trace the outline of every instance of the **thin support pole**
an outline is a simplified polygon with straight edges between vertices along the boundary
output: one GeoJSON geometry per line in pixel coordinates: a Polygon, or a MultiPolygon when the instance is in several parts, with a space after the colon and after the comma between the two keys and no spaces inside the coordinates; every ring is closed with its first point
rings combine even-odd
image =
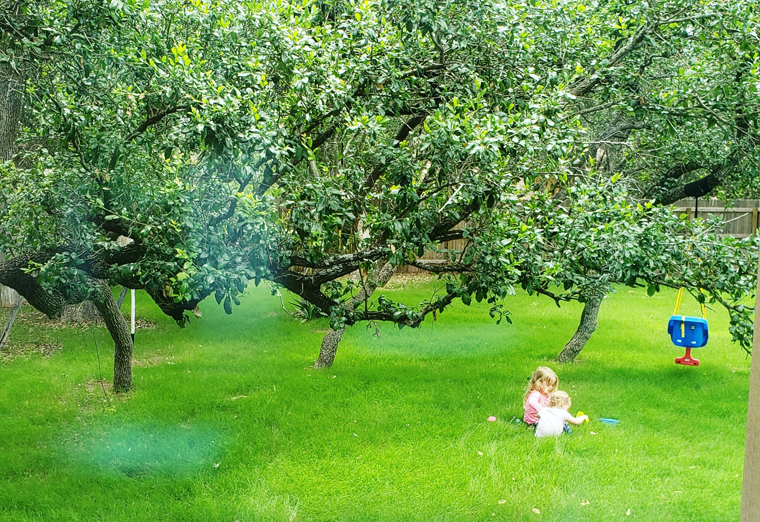
{"type": "Polygon", "coordinates": [[[135,319],[136,303],[135,294],[135,290],[131,288],[131,336],[134,345],[135,331],[135,326],[136,328],[135,319]]]}

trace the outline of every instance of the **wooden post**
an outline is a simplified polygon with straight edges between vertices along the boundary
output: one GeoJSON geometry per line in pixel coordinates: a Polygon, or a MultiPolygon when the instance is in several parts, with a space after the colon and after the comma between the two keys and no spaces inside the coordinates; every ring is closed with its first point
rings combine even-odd
{"type": "Polygon", "coordinates": [[[3,329],[0,333],[0,349],[1,351],[10,335],[11,329],[13,325],[17,315],[23,303],[24,299],[19,295],[11,311],[9,316],[3,329]]]}
{"type": "MultiPolygon", "coordinates": [[[[760,299],[756,299],[754,329],[753,352],[750,374],[750,385],[748,405],[747,423],[741,509],[741,522],[760,522],[760,516],[760,319],[760,299]]],[[[757,286],[758,292],[755,297],[760,296],[760,263],[759,261],[757,286]]]]}
{"type": "MultiPolygon", "coordinates": [[[[0,285],[0,307],[12,307],[19,297],[17,293],[11,288],[0,285]]],[[[0,251],[0,262],[5,261],[5,255],[0,251]]]]}
{"type": "Polygon", "coordinates": [[[754,206],[752,210],[752,219],[751,230],[751,234],[755,234],[758,227],[758,207],[754,206]]]}

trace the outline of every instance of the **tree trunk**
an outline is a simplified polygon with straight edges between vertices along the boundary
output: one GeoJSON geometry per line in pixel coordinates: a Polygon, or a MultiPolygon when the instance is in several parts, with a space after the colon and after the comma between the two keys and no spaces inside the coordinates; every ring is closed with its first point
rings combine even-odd
{"type": "Polygon", "coordinates": [[[25,84],[24,80],[8,62],[0,62],[0,160],[7,161],[12,160],[16,150],[16,141],[17,133],[22,116],[25,84]]]}
{"type": "Polygon", "coordinates": [[[558,357],[558,362],[573,362],[577,356],[585,346],[591,336],[598,326],[597,318],[602,301],[604,297],[604,292],[593,293],[587,297],[581,317],[580,323],[576,331],[571,339],[565,346],[558,357]]]}
{"type": "MultiPolygon", "coordinates": [[[[11,161],[15,154],[17,133],[22,115],[24,98],[25,81],[8,62],[0,62],[0,162],[11,161]]],[[[0,306],[11,306],[18,298],[18,294],[9,288],[0,285],[0,306]]],[[[5,259],[0,252],[0,262],[5,259]]]]}
{"type": "Polygon", "coordinates": [[[133,344],[129,327],[127,323],[116,304],[108,284],[100,281],[101,292],[94,302],[108,329],[115,343],[114,354],[114,369],[113,388],[115,392],[125,392],[131,389],[132,380],[131,359],[132,361],[133,344]]]}
{"type": "MultiPolygon", "coordinates": [[[[360,292],[350,300],[346,306],[346,311],[351,311],[358,305],[371,297],[375,290],[379,287],[383,287],[391,278],[395,272],[395,267],[389,263],[381,261],[383,267],[368,278],[364,286],[360,292]]],[[[331,329],[325,336],[321,344],[320,353],[318,358],[314,365],[315,368],[323,368],[332,366],[336,355],[338,345],[346,328],[336,330],[331,329]]]]}
{"type": "Polygon", "coordinates": [[[319,356],[313,367],[318,369],[332,366],[333,365],[338,345],[346,329],[343,328],[339,330],[335,330],[331,329],[329,333],[326,334],[322,341],[319,356]]]}
{"type": "Polygon", "coordinates": [[[23,297],[19,296],[16,301],[12,309],[4,327],[0,335],[0,350],[2,350],[10,335],[11,329],[18,313],[24,300],[23,297]]]}

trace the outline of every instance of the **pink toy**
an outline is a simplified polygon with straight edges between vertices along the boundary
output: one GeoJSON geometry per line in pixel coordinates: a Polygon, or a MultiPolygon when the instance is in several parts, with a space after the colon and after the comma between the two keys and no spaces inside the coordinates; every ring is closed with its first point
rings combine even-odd
{"type": "Polygon", "coordinates": [[[490,416],[487,420],[490,422],[494,422],[498,419],[494,416],[490,416]]]}

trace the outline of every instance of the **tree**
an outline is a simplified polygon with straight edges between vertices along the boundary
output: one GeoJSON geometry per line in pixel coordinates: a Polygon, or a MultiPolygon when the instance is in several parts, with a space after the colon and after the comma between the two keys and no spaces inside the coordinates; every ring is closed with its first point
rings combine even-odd
{"type": "MultiPolygon", "coordinates": [[[[411,13],[402,5],[367,5],[360,9],[336,6],[339,20],[332,20],[317,6],[223,6],[213,11],[166,2],[145,7],[129,4],[103,6],[94,1],[70,12],[61,3],[39,13],[53,43],[46,51],[57,59],[37,58],[46,80],[29,91],[35,126],[29,128],[24,140],[46,147],[29,147],[29,168],[5,167],[4,242],[14,257],[0,267],[0,280],[19,289],[35,307],[55,316],[62,304],[98,294],[96,279],[147,290],[165,312],[181,322],[198,301],[213,293],[229,312],[249,279],[270,278],[330,313],[337,328],[363,320],[386,320],[413,326],[457,297],[488,291],[468,276],[444,295],[413,309],[383,300],[380,306],[349,309],[339,300],[362,286],[339,283],[339,277],[376,264],[413,262],[428,246],[471,233],[456,226],[463,219],[485,228],[502,186],[517,182],[503,167],[516,159],[503,153],[502,132],[530,138],[534,134],[555,135],[554,129],[533,125],[521,127],[521,109],[499,95],[513,81],[494,68],[494,54],[477,46],[487,34],[499,35],[490,8],[475,5],[452,8],[446,23],[435,18],[432,5],[411,13]],[[114,243],[118,236],[131,237],[135,243],[122,249],[114,243]],[[467,62],[478,63],[483,73],[473,78],[467,62]],[[52,20],[63,11],[69,18],[52,20]]],[[[510,290],[506,285],[491,288],[497,297],[510,290]]]]}
{"type": "MultiPolygon", "coordinates": [[[[635,5],[609,4],[608,9],[595,9],[592,17],[606,16],[610,30],[601,36],[611,51],[595,60],[604,67],[595,67],[591,77],[576,83],[572,93],[578,95],[578,113],[594,138],[589,143],[586,163],[599,171],[619,172],[637,182],[632,195],[642,201],[652,200],[659,205],[666,205],[685,197],[700,197],[716,192],[724,198],[753,197],[757,194],[758,137],[757,52],[757,12],[751,4],[740,2],[729,5],[696,6],[672,4],[648,9],[635,5]]],[[[601,288],[585,295],[586,305],[578,331],[560,356],[560,360],[572,360],[595,327],[601,288]]],[[[696,281],[687,287],[695,290],[703,283],[696,281]]],[[[742,287],[750,295],[752,291],[750,283],[742,287]]]]}
{"type": "MultiPolygon", "coordinates": [[[[4,153],[0,159],[9,163],[0,166],[0,173],[11,172],[15,174],[17,167],[27,174],[34,169],[35,155],[40,152],[47,153],[38,141],[27,134],[20,154],[16,137],[19,125],[27,116],[22,117],[27,82],[33,77],[37,79],[46,72],[45,66],[57,53],[59,43],[71,35],[82,36],[76,32],[88,24],[78,21],[86,13],[76,8],[70,9],[56,29],[47,28],[47,22],[57,21],[64,4],[48,4],[33,1],[3,2],[0,26],[4,52],[0,58],[0,92],[3,96],[0,105],[0,148],[4,153]]],[[[0,264],[0,284],[5,283],[27,297],[31,304],[51,317],[59,317],[67,305],[77,304],[88,298],[93,298],[97,307],[103,311],[113,299],[107,286],[90,279],[87,285],[44,288],[29,271],[34,262],[47,260],[52,253],[63,251],[53,241],[48,252],[36,247],[44,233],[31,239],[24,230],[12,229],[19,218],[12,215],[20,209],[14,202],[25,196],[19,190],[25,188],[11,174],[0,198],[0,208],[10,219],[3,231],[0,247],[5,246],[11,258],[0,264]],[[32,239],[31,245],[25,245],[22,241],[32,239]],[[13,237],[21,230],[22,236],[13,237]]],[[[125,345],[123,331],[127,328],[123,318],[120,313],[105,319],[112,334],[121,329],[121,335],[113,335],[116,342],[114,387],[118,390],[127,390],[131,385],[131,337],[125,345]]],[[[8,335],[15,314],[13,312],[4,330],[8,335]]],[[[102,22],[102,13],[92,18],[102,22]]],[[[18,305],[23,298],[19,296],[18,305]]]]}
{"type": "Polygon", "coordinates": [[[509,217],[517,223],[530,223],[531,236],[512,240],[514,225],[507,223],[498,234],[506,244],[509,254],[521,259],[521,284],[528,292],[546,295],[558,303],[576,300],[585,304],[579,329],[558,357],[562,363],[575,360],[596,327],[596,316],[603,297],[616,284],[645,287],[651,296],[663,286],[688,289],[699,302],[719,303],[730,314],[733,339],[749,352],[752,341],[752,310],[743,303],[751,295],[759,242],[755,236],[741,240],[719,237],[717,233],[722,230],[722,220],[690,222],[683,216],[675,216],[670,209],[648,202],[643,205],[637,202],[629,180],[619,175],[605,181],[597,179],[576,182],[566,193],[562,205],[557,205],[556,197],[549,193],[540,197],[535,193],[530,201],[515,207],[509,217]]]}
{"type": "MultiPolygon", "coordinates": [[[[5,18],[4,26],[27,51],[40,80],[27,86],[30,124],[22,131],[23,164],[3,166],[0,245],[13,256],[0,265],[0,282],[18,289],[34,307],[54,317],[65,304],[93,298],[116,342],[115,389],[129,389],[131,342],[107,285],[143,289],[181,326],[199,302],[212,294],[229,314],[249,281],[274,281],[330,315],[333,332],[326,337],[318,365],[330,366],[343,328],[361,321],[385,321],[412,328],[455,301],[488,300],[493,317],[511,319],[499,301],[518,285],[563,299],[584,298],[571,287],[559,297],[552,285],[570,281],[576,288],[591,288],[585,262],[568,261],[561,274],[550,268],[556,245],[537,241],[564,205],[609,207],[618,185],[593,181],[588,169],[588,129],[580,118],[603,110],[586,106],[646,38],[633,26],[621,27],[618,41],[602,40],[601,51],[590,45],[606,34],[612,5],[593,10],[575,1],[552,10],[531,2],[496,3],[380,0],[356,5],[341,1],[300,3],[110,2],[92,0],[71,4],[62,0],[28,7],[23,24],[5,18]],[[443,291],[414,306],[372,296],[397,265],[409,264],[442,276],[443,291]],[[434,265],[418,260],[425,251],[457,237],[468,240],[462,252],[449,252],[446,265],[434,265]],[[118,246],[119,237],[133,239],[129,246],[118,246]]],[[[663,227],[660,213],[625,202],[611,208],[618,226],[663,227]]],[[[575,251],[592,248],[597,239],[582,220],[566,221],[559,231],[575,251]]],[[[629,283],[665,284],[670,273],[625,268],[629,283]]],[[[655,27],[684,24],[679,6],[665,2],[655,27]]],[[[605,264],[599,277],[613,283],[605,264]]]]}

